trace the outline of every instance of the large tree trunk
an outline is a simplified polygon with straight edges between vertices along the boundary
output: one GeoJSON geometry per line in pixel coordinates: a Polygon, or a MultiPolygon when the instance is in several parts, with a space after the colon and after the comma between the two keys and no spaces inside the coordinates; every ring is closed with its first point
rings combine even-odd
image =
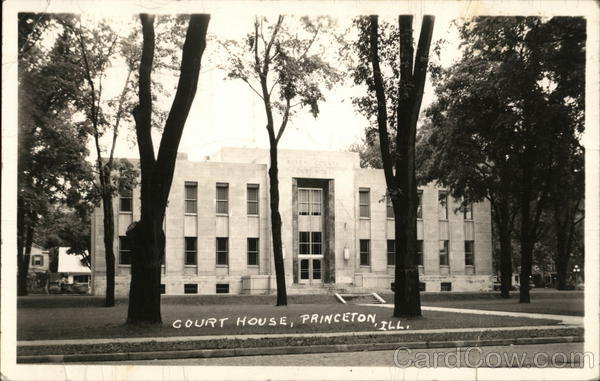
{"type": "MultiPolygon", "coordinates": [[[[394,220],[395,232],[396,256],[395,277],[394,310],[394,316],[399,317],[408,317],[421,316],[421,312],[418,269],[416,265],[416,204],[410,200],[410,196],[407,197],[399,196],[396,201],[392,201],[394,208],[395,216],[394,220]]],[[[413,193],[416,199],[416,186],[413,193]]]]}
{"type": "Polygon", "coordinates": [[[276,143],[271,142],[270,153],[270,167],[269,171],[270,187],[270,201],[272,232],[272,237],[276,278],[277,288],[277,306],[283,306],[287,305],[287,297],[283,256],[282,249],[281,226],[281,218],[279,210],[278,170],[277,149],[276,143]]]}
{"type": "Polygon", "coordinates": [[[139,78],[139,104],[133,111],[136,124],[136,134],[140,156],[141,178],[141,216],[140,221],[130,226],[127,233],[132,250],[131,280],[127,323],[132,324],[148,323],[152,324],[161,323],[160,302],[160,291],[161,265],[165,247],[165,238],[162,226],[176,162],[177,151],[185,123],[195,96],[203,53],[206,46],[206,34],[210,17],[206,14],[197,14],[191,15],[185,41],[183,47],[180,75],[176,93],[164,128],[157,157],[155,157],[151,133],[152,98],[151,87],[151,77],[155,43],[153,16],[140,14],[143,31],[143,45],[139,78]]]}
{"type": "Polygon", "coordinates": [[[161,269],[161,260],[165,247],[165,239],[162,227],[162,218],[152,216],[141,219],[127,231],[127,236],[132,245],[131,283],[130,288],[127,323],[131,324],[146,323],[161,323],[160,299],[161,269]]]}
{"type": "Polygon", "coordinates": [[[106,284],[105,307],[111,307],[115,305],[115,265],[114,242],[114,214],[112,202],[112,195],[108,192],[104,192],[102,198],[104,217],[103,216],[104,236],[105,257],[106,267],[106,284]]]}

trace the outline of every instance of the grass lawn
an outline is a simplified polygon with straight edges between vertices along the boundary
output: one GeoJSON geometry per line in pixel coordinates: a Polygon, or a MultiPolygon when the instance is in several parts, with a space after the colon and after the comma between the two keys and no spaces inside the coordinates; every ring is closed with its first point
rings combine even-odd
{"type": "MultiPolygon", "coordinates": [[[[422,304],[426,306],[489,310],[517,312],[579,316],[584,316],[584,303],[583,292],[574,292],[570,291],[558,292],[541,292],[531,292],[531,301],[529,304],[525,303],[519,303],[519,297],[518,292],[511,292],[511,297],[507,299],[500,298],[497,294],[493,297],[489,298],[484,298],[457,300],[445,300],[441,299],[431,300],[424,299],[422,304]]],[[[393,295],[390,294],[386,301],[393,302],[393,295]]]]}
{"type": "MultiPolygon", "coordinates": [[[[412,330],[442,328],[476,328],[506,326],[506,327],[556,324],[557,321],[542,319],[532,319],[424,311],[423,318],[402,320],[392,318],[392,309],[381,307],[371,307],[355,305],[329,304],[294,304],[284,307],[256,304],[203,305],[166,302],[162,307],[163,326],[130,327],[123,324],[126,318],[127,306],[124,302],[110,309],[99,306],[55,307],[46,304],[42,307],[27,306],[19,305],[17,312],[17,340],[26,340],[130,337],[218,335],[236,334],[291,333],[374,331],[386,324],[412,330]],[[305,314],[332,315],[332,323],[313,321],[301,318],[305,314]],[[206,318],[224,319],[222,328],[218,319],[215,323],[215,327],[207,326],[205,320],[202,327],[194,327],[194,321],[201,325],[206,318]],[[249,325],[251,317],[267,318],[265,326],[249,325]],[[358,321],[358,314],[375,314],[374,321],[358,321]],[[182,320],[182,327],[178,329],[173,327],[173,323],[178,320],[182,320]],[[236,323],[238,318],[242,319],[246,316],[246,325],[236,323]],[[347,320],[351,320],[353,312],[355,321],[342,321],[345,312],[347,320]],[[185,328],[185,323],[189,319],[192,323],[190,328],[185,328]],[[334,321],[334,314],[342,314],[338,316],[339,322],[334,321]],[[275,326],[268,325],[273,321],[277,322],[275,326]],[[281,324],[284,317],[286,324],[281,324]]],[[[80,304],[86,304],[86,297],[80,297],[80,304]]]]}

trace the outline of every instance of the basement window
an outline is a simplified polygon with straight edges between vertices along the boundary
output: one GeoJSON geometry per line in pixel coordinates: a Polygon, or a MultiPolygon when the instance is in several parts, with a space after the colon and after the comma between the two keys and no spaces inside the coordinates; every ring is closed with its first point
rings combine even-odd
{"type": "Polygon", "coordinates": [[[423,292],[426,291],[426,283],[424,282],[419,282],[419,291],[423,292]]]}
{"type": "Polygon", "coordinates": [[[166,293],[166,289],[165,284],[161,284],[160,287],[160,292],[161,294],[165,294],[166,293]]]}
{"type": "Polygon", "coordinates": [[[196,284],[184,284],[184,293],[187,294],[197,294],[198,292],[198,285],[196,284]]]}
{"type": "Polygon", "coordinates": [[[452,291],[452,283],[450,282],[441,282],[441,291],[444,292],[452,291]]]}
{"type": "Polygon", "coordinates": [[[216,293],[219,294],[228,294],[229,292],[229,284],[216,284],[216,293]]]}

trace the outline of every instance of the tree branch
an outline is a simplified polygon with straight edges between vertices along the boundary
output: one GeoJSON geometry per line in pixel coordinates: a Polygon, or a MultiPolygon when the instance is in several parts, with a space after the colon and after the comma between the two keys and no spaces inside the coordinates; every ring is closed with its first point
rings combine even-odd
{"type": "Polygon", "coordinates": [[[373,70],[373,77],[377,102],[377,122],[378,126],[383,166],[387,185],[393,188],[396,183],[393,174],[393,164],[390,153],[389,140],[387,129],[388,118],[387,113],[387,105],[384,90],[384,85],[379,60],[378,29],[378,15],[369,16],[370,21],[369,32],[369,46],[371,62],[373,70]]]}
{"type": "Polygon", "coordinates": [[[165,126],[158,153],[156,171],[160,179],[159,200],[166,204],[171,184],[176,161],[177,151],[185,123],[195,96],[199,77],[202,56],[206,46],[206,35],[210,18],[209,14],[193,14],[190,19],[183,50],[179,80],[177,89],[165,126]]]}
{"type": "Polygon", "coordinates": [[[414,69],[413,84],[414,82],[413,95],[413,123],[416,123],[421,105],[425,82],[429,57],[429,53],[435,19],[434,16],[426,15],[423,18],[419,40],[416,55],[416,60],[414,69]]]}
{"type": "Polygon", "coordinates": [[[154,16],[146,14],[140,14],[140,20],[142,25],[143,37],[143,44],[139,70],[139,103],[134,109],[132,113],[136,123],[136,133],[140,157],[140,161],[142,184],[142,188],[147,189],[152,182],[152,174],[155,164],[155,157],[151,134],[151,118],[152,106],[151,83],[151,76],[155,45],[154,20],[154,16]]]}
{"type": "Polygon", "coordinates": [[[286,97],[286,107],[284,113],[283,119],[282,121],[276,137],[274,142],[278,143],[287,125],[291,106],[290,105],[290,99],[286,97]]]}
{"type": "Polygon", "coordinates": [[[115,125],[113,129],[113,137],[109,156],[107,165],[109,169],[112,169],[112,165],[116,143],[118,135],[118,131],[123,112],[123,106],[128,89],[128,85],[133,69],[130,68],[128,71],[123,89],[120,95],[117,109],[115,125]]]}

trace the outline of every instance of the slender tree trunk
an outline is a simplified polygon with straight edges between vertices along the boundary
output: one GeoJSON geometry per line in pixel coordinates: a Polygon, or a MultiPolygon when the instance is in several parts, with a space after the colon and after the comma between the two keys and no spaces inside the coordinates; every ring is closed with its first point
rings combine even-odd
{"type": "Polygon", "coordinates": [[[503,199],[499,201],[495,200],[494,203],[494,219],[498,232],[500,247],[500,258],[501,298],[510,298],[510,290],[512,286],[512,252],[511,231],[510,216],[508,208],[508,202],[503,199]]]}
{"type": "Polygon", "coordinates": [[[17,293],[18,296],[24,296],[28,295],[27,284],[27,279],[28,271],[30,260],[31,251],[33,240],[33,236],[34,230],[33,226],[29,225],[26,229],[24,241],[23,254],[22,254],[20,266],[18,266],[17,293]]]}
{"type": "Polygon", "coordinates": [[[23,296],[27,295],[26,287],[23,287],[22,281],[22,277],[24,262],[25,233],[24,208],[24,203],[21,197],[18,198],[17,217],[17,296],[23,296]]]}
{"type": "Polygon", "coordinates": [[[279,210],[278,170],[277,147],[276,142],[271,142],[270,149],[270,166],[269,170],[270,188],[270,201],[272,232],[272,237],[277,287],[277,306],[283,306],[287,305],[287,296],[284,265],[282,249],[281,226],[281,218],[279,210]]]}
{"type": "Polygon", "coordinates": [[[574,220],[580,201],[578,200],[574,206],[569,204],[573,201],[566,199],[563,204],[555,203],[553,212],[556,240],[556,249],[557,249],[555,262],[557,275],[557,284],[556,286],[558,290],[566,290],[568,278],[568,264],[569,264],[576,222],[574,220]]]}
{"type": "Polygon", "coordinates": [[[510,298],[510,290],[512,287],[512,255],[511,238],[510,229],[503,228],[499,233],[500,245],[500,259],[501,281],[501,298],[510,298]]]}
{"type": "Polygon", "coordinates": [[[520,234],[521,256],[520,283],[519,303],[530,303],[530,289],[529,284],[532,268],[532,261],[533,247],[534,243],[530,232],[531,228],[530,203],[531,188],[532,184],[530,167],[528,162],[524,167],[524,175],[521,194],[521,221],[520,234]]]}
{"type": "Polygon", "coordinates": [[[114,242],[114,214],[112,202],[112,195],[108,192],[103,192],[102,198],[104,217],[103,215],[104,235],[105,258],[106,266],[106,284],[105,307],[111,307],[115,305],[115,265],[114,242]]]}

